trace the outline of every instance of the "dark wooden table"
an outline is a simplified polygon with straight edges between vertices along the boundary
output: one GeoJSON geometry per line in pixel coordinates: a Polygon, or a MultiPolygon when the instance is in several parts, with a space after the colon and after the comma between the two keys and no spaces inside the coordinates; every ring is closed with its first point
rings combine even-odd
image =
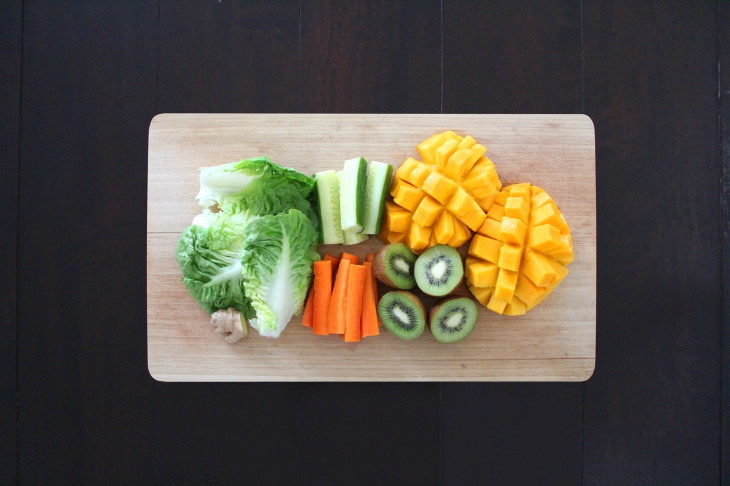
{"type": "Polygon", "coordinates": [[[382,1],[378,2],[108,1],[8,1],[0,3],[1,155],[0,206],[0,484],[222,484],[325,485],[730,484],[730,266],[729,262],[730,122],[730,1],[382,1]],[[146,370],[145,232],[148,123],[160,112],[586,113],[595,121],[598,218],[598,291],[597,368],[586,383],[176,384],[154,382],[146,370]]]}

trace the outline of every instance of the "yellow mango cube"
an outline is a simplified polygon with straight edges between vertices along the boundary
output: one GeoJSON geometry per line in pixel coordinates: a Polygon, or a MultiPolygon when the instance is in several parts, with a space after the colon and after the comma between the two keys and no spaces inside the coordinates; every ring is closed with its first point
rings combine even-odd
{"type": "Polygon", "coordinates": [[[525,241],[527,233],[527,225],[518,219],[505,216],[502,220],[499,231],[502,240],[506,242],[522,246],[525,241]]]}
{"type": "Polygon", "coordinates": [[[478,287],[470,286],[469,289],[472,294],[476,299],[479,302],[486,307],[489,303],[492,297],[494,291],[494,287],[478,287]]]}
{"type": "Polygon", "coordinates": [[[494,312],[499,314],[503,314],[505,309],[507,305],[507,301],[497,298],[494,294],[496,293],[496,289],[492,293],[491,297],[486,306],[486,307],[494,312]]]}
{"type": "Polygon", "coordinates": [[[485,261],[497,264],[499,262],[500,250],[502,243],[495,239],[479,234],[475,234],[472,239],[470,246],[468,250],[468,255],[472,256],[485,261]]]}
{"type": "Polygon", "coordinates": [[[448,244],[453,236],[454,232],[454,220],[452,215],[447,212],[441,212],[434,226],[433,231],[438,244],[448,244]]]}
{"type": "Polygon", "coordinates": [[[443,170],[447,163],[451,155],[457,150],[458,146],[459,140],[455,139],[449,139],[444,142],[441,146],[436,149],[435,154],[435,165],[440,169],[438,170],[443,170]]]}
{"type": "Polygon", "coordinates": [[[560,213],[555,204],[547,203],[539,207],[535,208],[531,211],[531,223],[535,226],[545,224],[549,224],[559,228],[562,226],[564,220],[561,217],[560,213]]]}
{"type": "Polygon", "coordinates": [[[555,269],[548,258],[537,252],[531,251],[527,251],[523,256],[523,263],[521,269],[522,274],[533,282],[536,286],[543,287],[547,287],[557,276],[555,269]]]}
{"type": "Polygon", "coordinates": [[[396,184],[392,194],[394,202],[400,206],[412,212],[417,208],[421,200],[425,196],[424,192],[408,183],[401,181],[400,183],[396,184]]]}
{"type": "Polygon", "coordinates": [[[528,308],[531,308],[538,303],[547,291],[545,288],[534,285],[529,278],[519,278],[514,293],[515,297],[526,304],[528,308]]]}
{"type": "Polygon", "coordinates": [[[421,200],[412,216],[413,221],[424,227],[429,227],[433,225],[441,214],[443,207],[438,201],[429,196],[425,196],[421,200]]]}
{"type": "Polygon", "coordinates": [[[478,287],[495,287],[499,271],[499,268],[496,264],[487,262],[471,257],[467,257],[466,266],[466,274],[467,278],[472,285],[478,287]]]}
{"type": "Polygon", "coordinates": [[[418,166],[422,165],[422,163],[414,158],[408,157],[396,170],[393,177],[407,181],[409,177],[411,172],[418,166]]]}
{"type": "Polygon", "coordinates": [[[431,164],[435,163],[435,150],[446,140],[448,135],[445,133],[436,133],[420,143],[416,146],[416,150],[423,161],[431,164]]]}
{"type": "Polygon", "coordinates": [[[383,225],[387,227],[392,232],[402,233],[407,231],[412,219],[412,213],[391,201],[387,201],[383,217],[383,225]]]}
{"type": "Polygon", "coordinates": [[[461,187],[457,187],[455,192],[446,207],[451,213],[467,225],[470,229],[474,231],[478,230],[486,218],[486,214],[471,196],[461,187]]]}
{"type": "Polygon", "coordinates": [[[529,219],[530,211],[530,203],[527,199],[517,196],[511,196],[506,199],[504,207],[505,216],[518,219],[527,224],[529,219]]]}
{"type": "Polygon", "coordinates": [[[500,269],[495,287],[494,297],[509,302],[513,297],[519,274],[518,272],[512,271],[501,268],[500,269]]]}
{"type": "Polygon", "coordinates": [[[478,228],[477,233],[497,240],[501,240],[501,221],[490,218],[486,218],[482,225],[478,228]]]}
{"type": "Polygon", "coordinates": [[[516,272],[520,269],[522,255],[523,251],[521,247],[508,244],[501,244],[497,265],[502,268],[516,272]]]}
{"type": "Polygon", "coordinates": [[[408,246],[415,252],[419,252],[427,248],[429,244],[431,233],[431,228],[421,226],[413,221],[409,229],[408,236],[408,246]]]}
{"type": "Polygon", "coordinates": [[[456,248],[468,242],[472,234],[469,230],[466,225],[457,219],[454,219],[454,233],[452,238],[449,242],[448,245],[456,248]]]}
{"type": "Polygon", "coordinates": [[[458,186],[455,182],[449,179],[437,171],[432,171],[424,181],[421,187],[423,191],[444,205],[448,203],[449,200],[455,192],[458,186]]]}

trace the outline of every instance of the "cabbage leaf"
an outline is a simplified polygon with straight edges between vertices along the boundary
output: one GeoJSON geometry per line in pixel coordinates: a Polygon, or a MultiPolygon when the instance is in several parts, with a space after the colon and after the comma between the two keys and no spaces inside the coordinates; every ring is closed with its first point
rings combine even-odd
{"type": "Polygon", "coordinates": [[[318,235],[307,216],[298,210],[292,209],[286,212],[254,219],[246,226],[241,263],[245,292],[256,314],[256,318],[250,320],[250,324],[263,336],[278,337],[285,328],[293,316],[301,313],[312,275],[312,262],[319,259],[317,252],[318,235]]]}

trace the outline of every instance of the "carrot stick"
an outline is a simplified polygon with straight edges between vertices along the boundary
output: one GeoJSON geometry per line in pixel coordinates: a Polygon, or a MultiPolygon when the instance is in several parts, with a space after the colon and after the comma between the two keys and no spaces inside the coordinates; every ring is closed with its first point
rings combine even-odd
{"type": "Polygon", "coordinates": [[[314,334],[323,335],[328,335],[328,314],[332,289],[332,274],[331,267],[332,265],[330,260],[321,260],[313,262],[314,283],[313,287],[314,291],[314,302],[313,307],[312,328],[314,334]]]}
{"type": "Polygon", "coordinates": [[[340,259],[343,260],[349,260],[351,264],[360,264],[359,257],[353,254],[347,252],[343,252],[340,259]]]}
{"type": "Polygon", "coordinates": [[[313,317],[314,301],[315,291],[314,286],[312,286],[303,311],[302,320],[302,325],[311,328],[313,327],[313,317]]]}
{"type": "Polygon", "coordinates": [[[335,256],[331,254],[324,254],[322,258],[324,260],[328,260],[332,261],[332,265],[333,279],[338,269],[339,261],[340,263],[340,258],[335,256]]]}
{"type": "Polygon", "coordinates": [[[362,338],[379,335],[379,324],[377,312],[377,294],[375,288],[372,284],[374,279],[371,262],[366,261],[364,264],[367,270],[364,285],[362,304],[361,332],[362,338]]]}
{"type": "Polygon", "coordinates": [[[327,320],[328,330],[330,334],[345,334],[345,303],[350,267],[350,261],[343,259],[340,263],[331,294],[327,320]]]}
{"type": "Polygon", "coordinates": [[[349,272],[345,306],[345,329],[344,338],[345,342],[358,342],[361,338],[361,323],[363,296],[367,272],[367,268],[363,265],[355,264],[351,264],[349,272]]]}
{"type": "MultiPolygon", "coordinates": [[[[372,294],[374,298],[376,310],[375,315],[376,320],[379,326],[382,326],[382,322],[379,317],[377,313],[377,305],[379,301],[379,291],[378,282],[374,275],[372,272],[370,277],[372,288],[372,294]]],[[[366,254],[366,261],[371,263],[371,266],[374,260],[375,254],[366,254]]]]}

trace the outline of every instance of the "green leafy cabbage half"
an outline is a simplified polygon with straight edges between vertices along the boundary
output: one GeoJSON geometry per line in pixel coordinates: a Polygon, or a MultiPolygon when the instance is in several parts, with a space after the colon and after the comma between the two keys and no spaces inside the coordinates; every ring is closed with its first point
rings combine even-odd
{"type": "MultiPolygon", "coordinates": [[[[253,198],[252,193],[260,192],[262,186],[265,187],[276,182],[285,184],[291,191],[296,192],[305,199],[309,197],[314,187],[314,179],[303,174],[293,169],[280,166],[270,161],[269,157],[256,157],[226,164],[200,169],[200,189],[196,198],[199,204],[204,208],[216,206],[222,211],[230,213],[237,212],[253,198]]],[[[275,214],[274,211],[267,214],[275,214]]]]}
{"type": "Polygon", "coordinates": [[[187,227],[178,240],[176,259],[182,271],[184,284],[191,294],[209,315],[219,309],[235,308],[247,318],[253,317],[254,313],[249,300],[245,295],[241,265],[241,257],[244,240],[244,229],[250,217],[242,213],[234,215],[207,212],[196,218],[196,223],[187,227]]]}
{"type": "Polygon", "coordinates": [[[250,320],[250,324],[263,336],[278,337],[285,328],[293,316],[301,313],[312,275],[312,262],[319,259],[317,252],[318,235],[307,216],[298,210],[293,209],[275,215],[263,216],[252,220],[246,225],[241,264],[245,293],[256,313],[256,318],[250,320]]]}
{"type": "Polygon", "coordinates": [[[238,310],[247,319],[260,326],[260,335],[278,336],[287,324],[281,320],[288,315],[287,322],[292,316],[291,310],[301,310],[311,275],[311,261],[319,258],[316,252],[318,220],[312,205],[314,179],[296,171],[273,163],[265,156],[201,169],[200,191],[197,198],[203,209],[180,236],[176,252],[176,259],[182,271],[184,284],[195,299],[208,314],[231,308],[238,310]],[[273,252],[277,254],[277,264],[287,262],[299,270],[287,274],[290,282],[270,274],[270,265],[262,262],[272,262],[273,252]],[[291,299],[282,308],[275,298],[278,291],[262,291],[262,284],[275,284],[277,289],[290,292],[291,299]],[[304,293],[293,291],[304,281],[304,293]],[[266,228],[271,224],[275,234],[266,228]],[[270,246],[266,250],[258,245],[270,246]]]}

